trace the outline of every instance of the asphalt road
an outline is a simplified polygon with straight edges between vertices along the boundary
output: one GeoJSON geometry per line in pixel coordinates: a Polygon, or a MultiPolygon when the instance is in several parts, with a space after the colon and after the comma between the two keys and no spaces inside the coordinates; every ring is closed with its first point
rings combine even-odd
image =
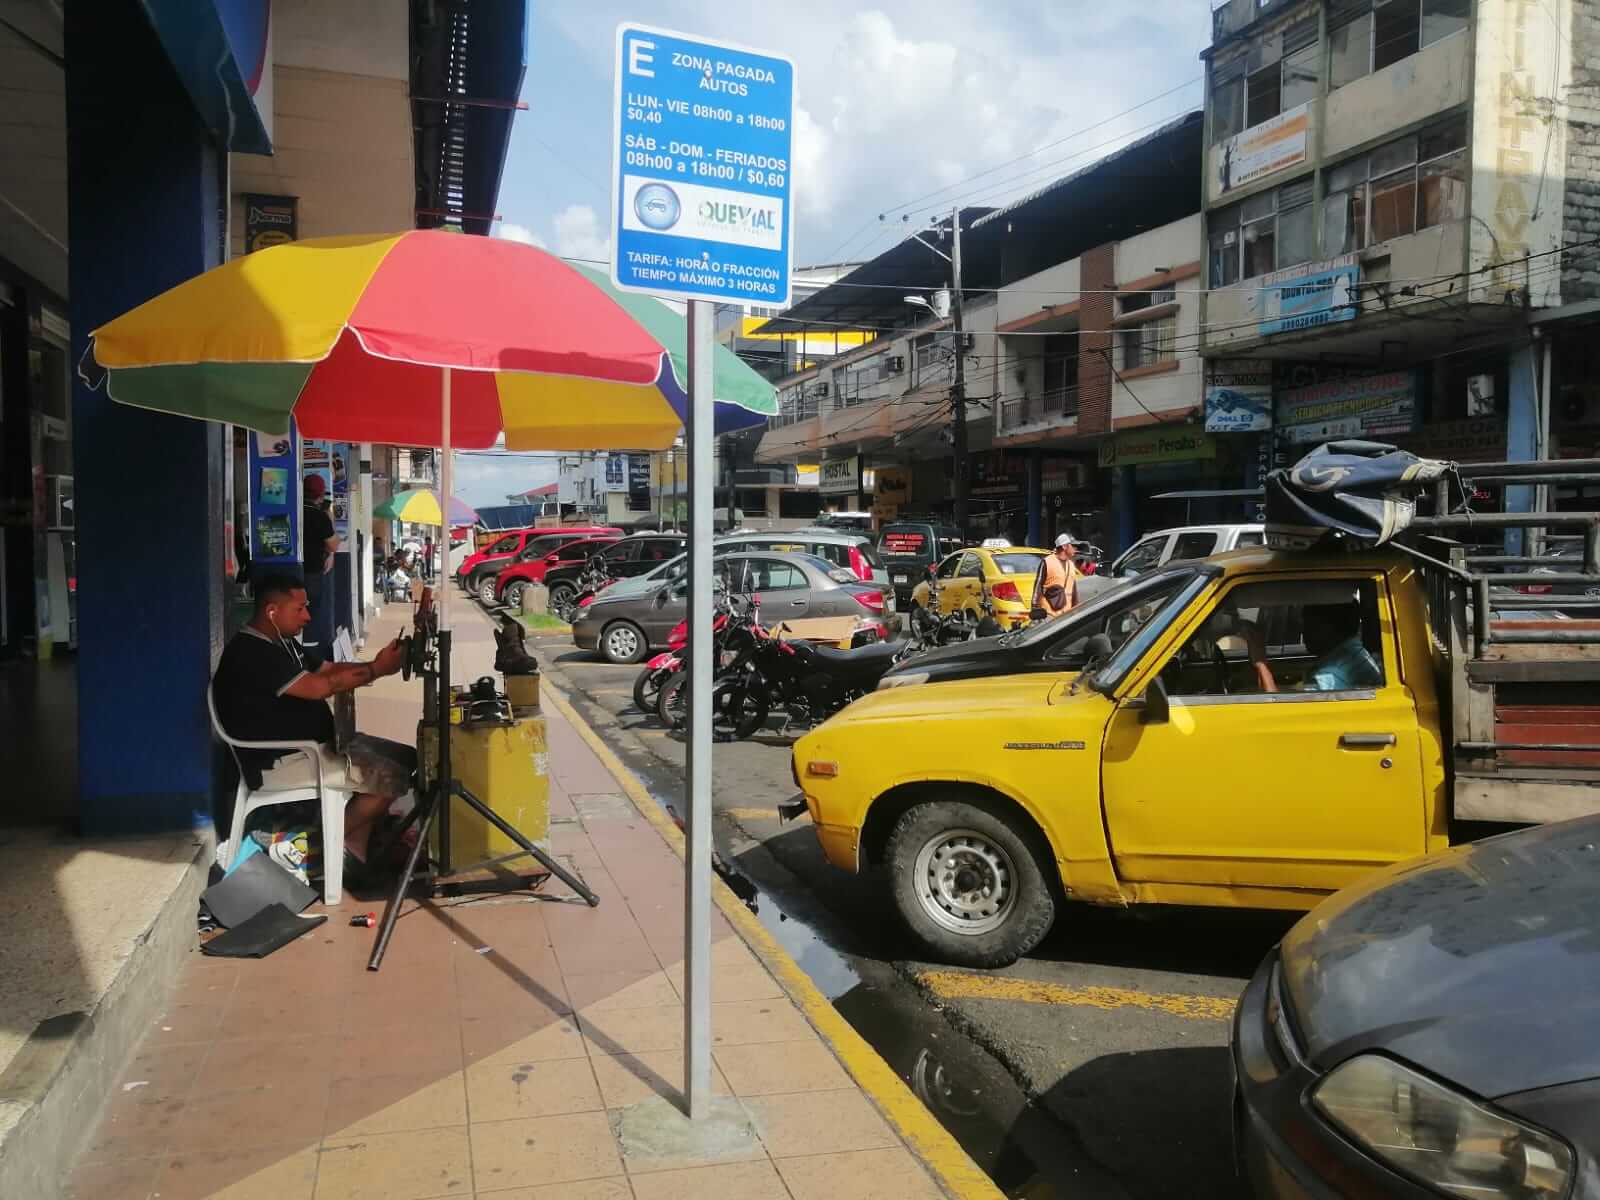
{"type": "MultiPolygon", "coordinates": [[[[781,824],[775,806],[798,797],[790,776],[788,740],[775,732],[744,742],[717,744],[714,759],[715,846],[734,886],[847,1016],[911,1084],[1009,1195],[1023,1197],[1235,1198],[1245,1193],[1232,1168],[1228,1026],[1233,1003],[1259,960],[1293,921],[1281,915],[1200,910],[1123,913],[1081,906],[1068,909],[1039,951],[1005,971],[973,972],[913,960],[878,877],[846,875],[825,863],[807,817],[781,824]]],[[[542,637],[539,658],[550,679],[664,804],[681,813],[684,749],[680,739],[634,708],[630,689],[639,668],[611,666],[559,637],[542,637]]]]}

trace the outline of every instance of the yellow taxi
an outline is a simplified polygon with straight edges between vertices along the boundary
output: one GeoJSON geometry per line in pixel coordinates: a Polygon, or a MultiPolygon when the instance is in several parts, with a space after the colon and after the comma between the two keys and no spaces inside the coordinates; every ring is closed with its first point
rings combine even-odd
{"type": "Polygon", "coordinates": [[[1006,545],[972,547],[951,553],[938,564],[931,581],[925,580],[912,591],[912,605],[928,610],[934,604],[929,595],[937,593],[937,613],[945,615],[965,610],[976,618],[983,614],[985,592],[991,598],[997,622],[1007,630],[1027,624],[1038,571],[1049,550],[1006,545]]]}

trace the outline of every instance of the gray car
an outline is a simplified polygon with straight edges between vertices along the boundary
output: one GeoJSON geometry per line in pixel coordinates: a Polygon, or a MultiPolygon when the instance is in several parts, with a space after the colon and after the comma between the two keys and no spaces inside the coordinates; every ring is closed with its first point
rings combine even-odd
{"type": "MultiPolygon", "coordinates": [[[[728,591],[738,594],[760,594],[763,623],[824,617],[884,618],[886,597],[883,589],[856,579],[850,572],[814,555],[785,552],[728,553],[716,560],[716,575],[728,591]]],[[[584,607],[573,625],[573,640],[579,649],[596,650],[612,663],[630,663],[640,661],[652,648],[665,648],[672,629],[686,617],[686,592],[679,582],[664,580],[648,592],[611,596],[603,594],[584,607]],[[657,594],[667,587],[665,604],[657,604],[657,594]]]]}
{"type": "MultiPolygon", "coordinates": [[[[786,532],[763,532],[739,531],[718,537],[714,543],[716,555],[767,550],[810,554],[824,559],[834,566],[851,570],[864,581],[888,588],[888,575],[869,537],[848,532],[812,529],[786,532]]],[[[679,555],[644,575],[616,581],[601,593],[605,596],[635,596],[655,591],[661,582],[680,578],[687,566],[687,555],[679,555]]]]}
{"type": "Polygon", "coordinates": [[[1238,1005],[1233,1035],[1236,1143],[1258,1197],[1504,1197],[1519,1200],[1594,1200],[1600,1193],[1600,815],[1514,832],[1397,865],[1335,895],[1302,919],[1261,966],[1238,1005]]]}

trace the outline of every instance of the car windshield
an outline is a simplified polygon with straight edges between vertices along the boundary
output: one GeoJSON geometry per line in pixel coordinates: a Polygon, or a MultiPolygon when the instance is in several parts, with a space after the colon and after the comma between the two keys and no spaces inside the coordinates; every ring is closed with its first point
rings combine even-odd
{"type": "Polygon", "coordinates": [[[1001,636],[999,641],[1002,645],[1027,647],[1055,641],[1048,655],[1053,660],[1072,658],[1075,649],[1095,633],[1106,633],[1112,638],[1114,650],[1121,644],[1119,637],[1129,637],[1161,607],[1161,602],[1197,575],[1194,567],[1175,571],[1165,571],[1126,585],[1115,586],[1060,617],[1037,622],[1001,636]],[[1125,614],[1138,614],[1138,619],[1130,627],[1125,614]]]}
{"type": "Polygon", "coordinates": [[[1028,554],[1012,552],[994,553],[992,556],[997,569],[1001,574],[1014,575],[1031,575],[1036,573],[1044,556],[1040,554],[1028,554]]]}

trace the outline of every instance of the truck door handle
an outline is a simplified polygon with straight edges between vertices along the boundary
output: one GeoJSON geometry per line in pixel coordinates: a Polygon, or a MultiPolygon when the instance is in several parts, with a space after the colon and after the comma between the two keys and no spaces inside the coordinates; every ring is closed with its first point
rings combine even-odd
{"type": "Polygon", "coordinates": [[[793,600],[789,602],[792,607],[802,607],[807,604],[807,600],[793,600]]]}
{"type": "Polygon", "coordinates": [[[1368,733],[1346,732],[1339,737],[1339,744],[1342,748],[1357,749],[1386,748],[1396,745],[1396,735],[1392,733],[1368,733]]]}

